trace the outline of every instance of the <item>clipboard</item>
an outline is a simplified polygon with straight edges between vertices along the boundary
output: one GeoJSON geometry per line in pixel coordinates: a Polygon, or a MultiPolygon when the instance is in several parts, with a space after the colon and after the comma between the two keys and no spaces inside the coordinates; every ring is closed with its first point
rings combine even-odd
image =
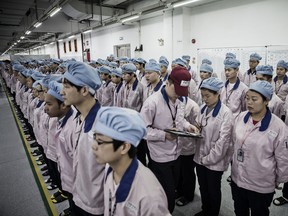
{"type": "Polygon", "coordinates": [[[185,131],[180,131],[168,129],[164,129],[164,131],[172,134],[177,136],[184,137],[198,138],[202,138],[204,137],[200,134],[193,133],[185,131]]]}

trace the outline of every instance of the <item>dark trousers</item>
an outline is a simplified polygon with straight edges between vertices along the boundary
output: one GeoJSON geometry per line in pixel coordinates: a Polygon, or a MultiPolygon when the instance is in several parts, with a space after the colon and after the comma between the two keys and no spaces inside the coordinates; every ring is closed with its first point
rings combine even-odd
{"type": "Polygon", "coordinates": [[[137,147],[137,159],[145,166],[147,166],[148,162],[147,161],[147,157],[149,162],[150,158],[149,151],[147,144],[147,141],[144,139],[142,139],[137,147]]]}
{"type": "Polygon", "coordinates": [[[273,198],[274,192],[265,194],[260,193],[252,191],[239,187],[232,181],[231,183],[232,197],[234,201],[234,211],[236,215],[237,216],[249,216],[250,214],[250,208],[251,210],[251,216],[268,216],[269,214],[269,207],[271,204],[273,198]]]}
{"type": "Polygon", "coordinates": [[[202,208],[204,215],[211,216],[218,216],[220,211],[222,194],[221,193],[221,180],[223,173],[222,171],[214,171],[209,169],[204,166],[196,164],[196,168],[197,174],[202,204],[202,208]]]}
{"type": "Polygon", "coordinates": [[[151,159],[149,163],[149,166],[151,170],[155,175],[162,186],[166,194],[168,202],[168,208],[171,214],[173,212],[175,205],[175,191],[176,187],[178,184],[178,180],[180,172],[180,160],[179,158],[173,161],[162,163],[156,162],[151,159]]]}
{"type": "Polygon", "coordinates": [[[183,196],[189,201],[193,201],[194,197],[195,187],[196,181],[196,177],[194,169],[195,167],[195,162],[193,161],[194,155],[182,155],[178,158],[180,158],[180,173],[177,190],[178,194],[178,195],[183,196]]]}
{"type": "Polygon", "coordinates": [[[69,202],[71,210],[71,216],[103,216],[103,214],[101,215],[94,215],[90,213],[87,212],[76,205],[72,199],[70,204],[70,200],[69,202]]]}
{"type": "Polygon", "coordinates": [[[50,176],[52,180],[52,183],[56,185],[58,186],[56,187],[60,187],[59,190],[61,187],[61,183],[60,172],[59,174],[57,163],[49,159],[47,159],[47,165],[50,176]]]}
{"type": "Polygon", "coordinates": [[[284,198],[288,199],[288,183],[287,181],[284,185],[282,192],[284,198]]]}

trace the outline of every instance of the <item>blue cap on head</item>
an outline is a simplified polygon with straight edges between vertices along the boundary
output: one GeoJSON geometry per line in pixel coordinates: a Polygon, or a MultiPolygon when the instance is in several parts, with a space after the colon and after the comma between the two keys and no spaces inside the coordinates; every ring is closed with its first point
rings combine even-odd
{"type": "Polygon", "coordinates": [[[271,100],[273,93],[273,89],[272,85],[269,82],[265,81],[259,80],[255,82],[250,85],[249,90],[253,90],[257,92],[262,95],[269,100],[271,100]]]}
{"type": "Polygon", "coordinates": [[[102,66],[98,69],[99,73],[105,74],[109,74],[107,75],[111,74],[111,68],[107,66],[102,66]]]}
{"type": "Polygon", "coordinates": [[[77,86],[82,86],[80,87],[88,86],[89,88],[89,92],[93,94],[95,94],[96,90],[100,88],[102,83],[97,71],[92,67],[84,63],[75,61],[77,62],[70,62],[67,66],[67,70],[64,74],[64,78],[65,78],[70,82],[77,86]]]}
{"type": "Polygon", "coordinates": [[[159,62],[162,60],[166,60],[168,59],[164,56],[160,56],[159,58],[159,62]]]}
{"type": "Polygon", "coordinates": [[[203,88],[218,92],[224,85],[223,81],[222,81],[219,79],[214,77],[210,77],[210,78],[203,80],[201,85],[200,88],[201,89],[203,88]]]}
{"type": "Polygon", "coordinates": [[[121,57],[119,60],[119,62],[124,63],[128,63],[129,62],[129,58],[127,57],[121,57]]]}
{"type": "Polygon", "coordinates": [[[240,64],[240,62],[235,58],[229,58],[224,60],[225,69],[228,68],[239,68],[240,64]]]}
{"type": "Polygon", "coordinates": [[[12,68],[14,71],[21,72],[21,71],[26,69],[23,65],[17,64],[16,64],[12,66],[12,68]]]}
{"type": "Polygon", "coordinates": [[[32,84],[32,88],[36,88],[37,85],[42,85],[42,80],[38,80],[36,81],[32,84]]]}
{"type": "Polygon", "coordinates": [[[175,59],[175,64],[177,64],[178,65],[186,68],[187,64],[186,60],[183,60],[182,58],[179,58],[175,59]]]}
{"type": "Polygon", "coordinates": [[[206,63],[203,63],[200,67],[200,72],[207,72],[212,74],[213,72],[213,68],[211,67],[212,66],[206,63]]]}
{"type": "Polygon", "coordinates": [[[287,70],[288,70],[288,62],[283,61],[285,60],[281,60],[277,63],[277,67],[281,67],[287,70]]]}
{"type": "Polygon", "coordinates": [[[153,71],[159,73],[160,73],[160,65],[155,61],[157,60],[152,60],[152,61],[150,60],[149,62],[145,64],[145,71],[153,71]]]}
{"type": "Polygon", "coordinates": [[[212,62],[208,59],[206,58],[202,60],[202,64],[207,63],[205,64],[212,65],[212,62]]]}
{"type": "Polygon", "coordinates": [[[109,67],[113,68],[117,68],[118,67],[118,63],[116,62],[110,62],[109,65],[109,67]]]}
{"type": "Polygon", "coordinates": [[[59,83],[55,81],[50,81],[49,84],[49,89],[47,93],[48,94],[52,95],[54,97],[63,102],[64,100],[62,96],[61,97],[61,92],[63,88],[63,87],[62,83],[59,83]]]}
{"type": "Polygon", "coordinates": [[[36,71],[37,72],[34,72],[31,76],[35,81],[38,80],[40,80],[44,78],[46,76],[44,74],[36,71]]]}
{"type": "Polygon", "coordinates": [[[61,60],[59,59],[51,59],[51,62],[55,64],[60,64],[61,62],[61,60]]]}
{"type": "Polygon", "coordinates": [[[263,58],[258,54],[256,53],[252,53],[250,56],[250,60],[254,60],[259,61],[263,58]]]}
{"type": "Polygon", "coordinates": [[[131,109],[114,107],[101,107],[98,112],[96,118],[96,123],[94,128],[96,132],[102,134],[111,138],[117,140],[123,141],[129,143],[134,146],[137,147],[141,140],[146,134],[146,126],[143,120],[138,112],[131,109]]]}
{"type": "Polygon", "coordinates": [[[42,79],[40,83],[43,88],[47,88],[48,89],[51,76],[52,75],[48,75],[46,76],[42,79]]]}
{"type": "Polygon", "coordinates": [[[261,74],[266,75],[273,76],[273,67],[269,65],[258,65],[256,68],[256,74],[261,74]]]}
{"type": "Polygon", "coordinates": [[[116,75],[114,76],[122,77],[122,69],[120,68],[113,68],[111,71],[111,75],[116,75]]]}
{"type": "Polygon", "coordinates": [[[129,63],[122,65],[122,67],[121,68],[123,73],[136,73],[137,68],[136,67],[135,65],[131,63],[129,63]]]}
{"type": "Polygon", "coordinates": [[[166,58],[162,58],[162,60],[160,57],[159,62],[160,66],[164,66],[164,67],[168,68],[169,64],[169,62],[166,58]]]}
{"type": "Polygon", "coordinates": [[[137,58],[136,61],[137,63],[142,64],[146,64],[146,61],[142,58],[137,58]]]}
{"type": "Polygon", "coordinates": [[[237,56],[233,53],[230,52],[226,53],[226,55],[225,59],[237,58],[235,57],[237,56]]]}
{"type": "Polygon", "coordinates": [[[183,54],[182,59],[186,61],[186,64],[189,60],[190,62],[191,57],[188,55],[184,55],[183,54]]]}

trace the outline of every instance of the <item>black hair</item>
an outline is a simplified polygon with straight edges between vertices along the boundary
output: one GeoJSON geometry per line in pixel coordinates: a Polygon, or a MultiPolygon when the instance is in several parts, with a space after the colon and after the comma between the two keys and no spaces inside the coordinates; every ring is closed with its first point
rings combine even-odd
{"type": "Polygon", "coordinates": [[[204,90],[206,90],[211,93],[214,94],[218,94],[218,92],[217,91],[213,91],[213,90],[206,88],[202,87],[199,89],[204,90]]]}
{"type": "Polygon", "coordinates": [[[274,76],[266,74],[262,74],[263,76],[264,77],[268,79],[266,80],[272,80],[272,77],[274,76]]]}
{"type": "MultiPolygon", "coordinates": [[[[128,152],[128,154],[129,158],[133,159],[133,157],[134,159],[137,153],[137,148],[131,144],[131,146],[128,152]]],[[[125,143],[124,141],[120,141],[115,139],[113,139],[113,147],[115,152],[120,146],[121,146],[125,143]]]]}
{"type": "Polygon", "coordinates": [[[76,88],[78,92],[84,87],[78,86],[76,85],[71,82],[65,78],[64,77],[63,83],[66,84],[70,85],[71,86],[76,88]]]}
{"type": "Polygon", "coordinates": [[[251,89],[249,89],[250,91],[260,94],[263,100],[264,101],[268,101],[268,99],[263,95],[259,92],[255,90],[251,89]]]}

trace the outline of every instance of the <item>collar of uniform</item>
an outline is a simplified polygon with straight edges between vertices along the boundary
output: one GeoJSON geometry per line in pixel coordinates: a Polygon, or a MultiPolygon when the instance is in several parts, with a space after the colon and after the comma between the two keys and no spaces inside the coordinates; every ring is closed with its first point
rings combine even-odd
{"type": "Polygon", "coordinates": [[[163,81],[166,81],[167,80],[169,75],[168,73],[168,71],[163,79],[163,81]]]}
{"type": "MultiPolygon", "coordinates": [[[[216,117],[218,114],[220,110],[221,106],[221,100],[219,99],[216,105],[213,110],[212,115],[214,117],[216,117]]],[[[203,114],[207,107],[207,105],[205,105],[201,110],[201,114],[203,114]]]]}
{"type": "MultiPolygon", "coordinates": [[[[236,85],[234,85],[232,90],[234,91],[235,90],[239,87],[240,83],[240,80],[237,76],[237,80],[235,84],[236,85]]],[[[227,80],[225,84],[225,87],[226,89],[229,83],[229,80],[227,80]]]]}
{"type": "Polygon", "coordinates": [[[123,84],[123,82],[121,81],[116,88],[116,93],[118,93],[121,88],[123,84]]]}
{"type": "Polygon", "coordinates": [[[39,101],[37,105],[36,104],[36,108],[38,108],[42,105],[44,101],[39,101]]]}
{"type": "MultiPolygon", "coordinates": [[[[285,75],[283,79],[283,84],[286,84],[288,80],[288,77],[285,75]]],[[[277,82],[278,78],[278,77],[277,75],[274,79],[274,82],[277,82]]]]}
{"type": "Polygon", "coordinates": [[[189,72],[191,70],[191,66],[189,65],[187,69],[189,72]]]}
{"type": "Polygon", "coordinates": [[[138,84],[138,79],[136,78],[132,86],[132,91],[135,91],[138,84]]]}
{"type": "Polygon", "coordinates": [[[250,68],[247,72],[249,76],[251,74],[252,75],[256,75],[256,70],[252,71],[250,68]]]}
{"type": "MultiPolygon", "coordinates": [[[[153,90],[155,92],[159,90],[163,83],[161,79],[160,80],[157,84],[153,90]]],[[[149,87],[151,86],[151,83],[150,83],[146,86],[149,87]]]]}
{"type": "Polygon", "coordinates": [[[84,128],[84,133],[86,133],[90,131],[92,127],[95,120],[95,118],[97,114],[97,113],[101,106],[99,102],[97,100],[95,104],[93,107],[92,107],[85,119],[84,128]]]}
{"type": "Polygon", "coordinates": [[[105,84],[105,87],[107,87],[111,81],[112,80],[108,80],[105,84]]]}
{"type": "Polygon", "coordinates": [[[64,117],[64,119],[63,119],[61,124],[61,128],[63,128],[67,122],[67,120],[71,117],[73,113],[73,109],[71,107],[64,117]]]}
{"type": "Polygon", "coordinates": [[[202,79],[199,85],[198,90],[199,90],[202,84],[203,80],[202,79]]]}
{"type": "MultiPolygon", "coordinates": [[[[259,131],[265,131],[268,127],[270,123],[272,117],[271,110],[270,112],[269,108],[267,108],[267,111],[264,117],[261,121],[261,125],[259,129],[259,131]]],[[[248,122],[249,118],[251,115],[251,113],[250,112],[246,112],[248,113],[244,116],[244,120],[243,118],[245,125],[248,122]]]]}
{"type": "MultiPolygon", "coordinates": [[[[139,165],[137,160],[135,156],[130,165],[126,171],[121,179],[120,184],[116,192],[116,203],[120,203],[126,200],[127,197],[129,193],[137,170],[139,165]]],[[[106,180],[104,181],[106,181],[109,174],[111,173],[112,169],[110,166],[107,171],[106,180]]]]}
{"type": "Polygon", "coordinates": [[[178,98],[180,101],[185,103],[186,105],[188,101],[188,97],[182,96],[178,97],[178,98]]]}

